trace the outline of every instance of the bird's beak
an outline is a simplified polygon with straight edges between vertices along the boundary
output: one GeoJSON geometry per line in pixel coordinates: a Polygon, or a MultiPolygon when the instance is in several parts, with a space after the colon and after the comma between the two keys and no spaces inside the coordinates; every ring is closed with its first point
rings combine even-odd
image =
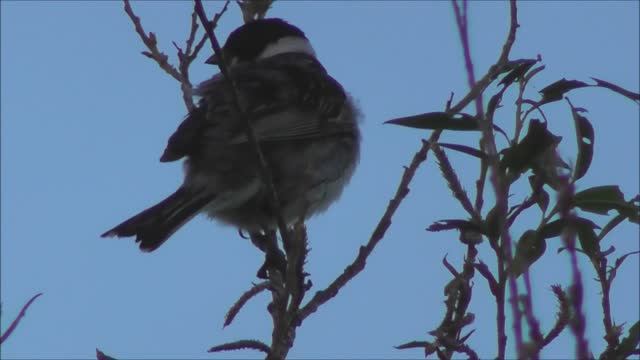
{"type": "Polygon", "coordinates": [[[214,54],[208,58],[205,62],[207,64],[213,65],[217,65],[219,63],[219,59],[217,55],[215,54],[214,54]]]}

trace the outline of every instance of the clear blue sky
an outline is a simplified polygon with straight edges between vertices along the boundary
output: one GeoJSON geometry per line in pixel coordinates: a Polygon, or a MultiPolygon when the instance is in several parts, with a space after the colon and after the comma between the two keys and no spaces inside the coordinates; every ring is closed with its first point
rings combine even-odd
{"type": "MultiPolygon", "coordinates": [[[[46,293],[31,308],[21,325],[2,348],[3,358],[91,358],[96,347],[117,358],[214,358],[205,351],[212,345],[245,337],[270,341],[270,319],[266,311],[268,297],[265,293],[250,303],[230,327],[221,329],[227,308],[251,285],[262,256],[233,229],[196,218],[156,252],[144,255],[129,239],[100,239],[101,232],[172,192],[181,181],[181,165],[157,162],[167,140],[185,113],[178,84],[139,52],[144,49],[119,2],[1,2],[2,229],[1,290],[3,331],[27,299],[39,291],[46,293]]],[[[304,29],[326,67],[358,99],[364,113],[362,158],[354,179],[338,203],[308,223],[312,250],[307,264],[316,290],[322,288],[350,262],[370,234],[396,188],[402,171],[428,132],[382,125],[388,118],[442,109],[452,90],[458,99],[467,90],[461,52],[449,2],[305,2],[277,1],[269,15],[285,18],[304,29]]],[[[451,278],[440,262],[444,255],[459,268],[464,250],[455,233],[427,233],[423,229],[437,219],[460,217],[463,211],[452,198],[431,157],[418,174],[387,235],[370,258],[365,271],[299,329],[291,358],[421,358],[421,351],[397,351],[391,346],[422,338],[440,322],[444,309],[443,287],[451,278]]],[[[526,2],[520,3],[520,27],[512,58],[542,56],[547,67],[530,90],[538,90],[560,78],[588,80],[590,75],[639,91],[639,2],[526,2]]],[[[569,95],[576,106],[586,107],[596,130],[596,153],[590,173],[582,180],[581,187],[618,183],[628,197],[639,192],[639,106],[604,89],[581,89],[569,95]]],[[[497,57],[507,30],[507,3],[472,1],[470,9],[472,55],[480,75],[497,57]]],[[[163,50],[175,56],[171,41],[184,42],[192,4],[186,1],[133,3],[147,30],[156,32],[163,50]]],[[[569,284],[569,264],[564,253],[555,255],[560,241],[550,241],[547,255],[533,267],[535,309],[546,332],[553,325],[556,306],[548,286],[556,283],[569,284]]],[[[477,277],[470,311],[476,314],[475,332],[469,343],[484,357],[495,357],[495,308],[484,280],[477,277]]],[[[631,324],[639,319],[639,261],[631,256],[617,278],[612,293],[615,322],[631,324]]],[[[598,288],[592,271],[583,260],[589,343],[596,355],[604,348],[598,288]]],[[[575,160],[574,129],[565,103],[550,104],[551,130],[565,137],[561,151],[566,160],[575,160]]],[[[609,236],[618,254],[638,249],[638,226],[623,225],[609,236]]],[[[465,156],[450,154],[468,191],[473,191],[476,166],[465,156]]],[[[571,357],[574,340],[566,333],[543,353],[544,358],[571,357]]],[[[218,33],[221,39],[242,22],[235,4],[220,22],[218,33]]],[[[446,134],[442,141],[477,144],[477,134],[446,134]]],[[[194,82],[209,78],[216,69],[200,64],[193,67],[194,82]]],[[[509,129],[511,107],[499,111],[497,122],[509,129]]],[[[232,358],[261,357],[255,352],[234,352],[214,356],[232,358]]],[[[486,263],[495,261],[485,242],[479,255],[486,263]]],[[[209,14],[219,10],[221,2],[207,3],[209,14]]]]}

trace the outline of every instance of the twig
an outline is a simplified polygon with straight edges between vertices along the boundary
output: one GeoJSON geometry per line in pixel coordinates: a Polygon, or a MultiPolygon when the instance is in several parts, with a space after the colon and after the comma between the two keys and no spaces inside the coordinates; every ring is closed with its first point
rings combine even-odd
{"type": "Polygon", "coordinates": [[[224,55],[207,17],[201,0],[194,0],[194,10],[197,14],[207,34],[215,54],[219,59],[218,66],[224,78],[227,83],[232,96],[232,110],[234,117],[244,124],[247,137],[253,148],[258,159],[262,180],[269,190],[270,200],[277,217],[277,221],[283,242],[288,244],[289,240],[287,226],[282,215],[281,206],[279,198],[273,182],[271,171],[266,162],[264,154],[258,141],[250,120],[246,113],[246,109],[241,102],[241,98],[234,79],[229,72],[224,55]]]}
{"type": "Polygon", "coordinates": [[[44,293],[38,293],[31,298],[21,309],[18,315],[12,322],[4,333],[0,337],[0,344],[2,344],[12,333],[17,327],[21,320],[25,315],[27,310],[35,300],[44,293]]]}
{"type": "MultiPolygon", "coordinates": [[[[509,54],[514,42],[518,25],[517,16],[517,8],[515,0],[510,0],[510,25],[508,34],[498,61],[492,66],[484,77],[476,84],[468,39],[468,25],[466,15],[466,0],[463,0],[463,10],[455,0],[451,0],[463,49],[468,81],[470,89],[480,88],[484,89],[507,63],[509,54]],[[481,87],[477,84],[487,84],[481,87]]],[[[476,115],[480,121],[482,133],[481,150],[488,154],[488,167],[491,171],[490,180],[493,186],[496,199],[496,210],[500,219],[505,219],[508,206],[508,186],[503,186],[499,175],[499,167],[495,142],[492,129],[491,119],[484,119],[484,113],[481,92],[472,95],[476,105],[476,115]]],[[[500,221],[503,225],[501,234],[502,242],[495,250],[498,261],[498,277],[499,291],[496,296],[497,312],[498,344],[498,358],[504,358],[506,346],[506,335],[504,325],[505,320],[504,311],[504,293],[506,285],[506,280],[505,266],[511,262],[511,239],[505,221],[500,221]]],[[[511,299],[512,311],[514,315],[514,330],[518,351],[521,347],[522,340],[517,301],[517,284],[513,276],[508,276],[511,299]]],[[[476,198],[476,206],[483,203],[481,199],[476,198]]],[[[482,190],[483,182],[478,184],[478,191],[482,190]]]]}
{"type": "MultiPolygon", "coordinates": [[[[566,247],[570,257],[570,263],[572,274],[572,284],[570,288],[570,298],[573,309],[573,315],[570,324],[571,329],[574,334],[576,341],[576,357],[580,359],[586,359],[590,357],[590,353],[587,340],[585,334],[586,328],[586,320],[582,309],[583,299],[583,290],[581,274],[579,270],[576,247],[576,230],[570,226],[563,233],[561,237],[566,247]]],[[[559,206],[561,219],[565,219],[568,224],[574,224],[576,216],[572,209],[572,200],[574,193],[574,186],[565,175],[562,177],[558,176],[561,187],[559,191],[558,208],[559,206]]]]}
{"type": "MultiPolygon", "coordinates": [[[[214,52],[219,59],[218,65],[232,96],[232,112],[234,117],[244,124],[247,137],[253,148],[258,160],[262,180],[268,190],[271,205],[276,215],[278,226],[285,250],[291,249],[295,246],[292,242],[288,229],[283,217],[279,197],[273,181],[271,170],[268,166],[263,152],[256,136],[250,120],[246,113],[246,108],[242,102],[235,81],[228,68],[224,54],[208,21],[201,0],[194,0],[194,10],[197,14],[207,34],[214,52]]],[[[272,344],[269,350],[267,358],[272,359],[284,358],[293,344],[295,336],[295,326],[291,315],[287,313],[287,305],[289,301],[293,284],[287,284],[282,277],[287,274],[281,274],[277,271],[270,271],[269,277],[272,288],[272,302],[269,307],[274,326],[272,334],[272,344]]],[[[293,265],[288,263],[287,268],[293,265]]]]}
{"type": "Polygon", "coordinates": [[[444,152],[437,143],[431,143],[431,149],[437,160],[441,172],[454,196],[459,202],[461,205],[474,220],[479,221],[481,220],[480,216],[475,210],[466,192],[462,186],[459,179],[448,158],[444,152]]]}
{"type": "Polygon", "coordinates": [[[241,296],[233,305],[226,314],[224,323],[223,328],[231,324],[235,317],[246,303],[252,298],[269,287],[270,284],[267,280],[258,284],[256,284],[250,289],[241,295],[241,296]]]}
{"type": "MultiPolygon", "coordinates": [[[[473,88],[476,82],[475,79],[474,70],[470,52],[470,45],[468,39],[467,0],[462,0],[463,9],[461,10],[457,0],[452,0],[452,4],[460,38],[463,49],[466,72],[469,88],[473,88]]],[[[479,119],[483,119],[483,103],[482,98],[483,92],[479,92],[475,98],[476,111],[476,115],[479,119]]]]}
{"type": "Polygon", "coordinates": [[[144,51],[143,54],[152,59],[167,73],[181,83],[183,79],[182,76],[175,67],[168,63],[168,56],[157,49],[157,42],[155,34],[152,32],[146,34],[139,17],[135,15],[131,6],[129,0],[124,0],[124,10],[134,24],[135,30],[149,51],[144,51]]]}
{"type": "Polygon", "coordinates": [[[529,269],[526,269],[523,275],[525,284],[525,294],[521,298],[524,311],[524,317],[527,323],[529,330],[529,337],[534,343],[536,345],[533,352],[528,354],[528,357],[535,359],[539,359],[539,349],[542,349],[543,336],[541,331],[539,322],[534,315],[532,296],[532,290],[529,273],[529,269]]]}
{"type": "Polygon", "coordinates": [[[559,308],[555,325],[544,338],[541,345],[540,350],[550,343],[564,330],[570,319],[570,306],[569,302],[565,293],[559,285],[553,285],[552,289],[558,301],[559,308]]]}
{"type": "Polygon", "coordinates": [[[475,269],[487,280],[491,292],[495,297],[499,290],[499,286],[498,283],[486,264],[484,262],[480,261],[479,263],[474,264],[475,269]]]}
{"type": "MultiPolygon", "coordinates": [[[[188,111],[192,111],[195,107],[193,100],[193,87],[189,78],[189,69],[191,64],[197,57],[204,44],[207,37],[206,32],[194,48],[193,45],[198,28],[197,17],[195,12],[192,13],[190,30],[186,42],[185,51],[173,41],[173,44],[179,52],[177,54],[179,63],[177,69],[168,62],[168,56],[158,49],[156,35],[152,32],[146,33],[142,25],[140,18],[136,16],[130,4],[129,0],[123,0],[125,13],[128,15],[134,25],[135,30],[149,51],[143,51],[142,54],[155,61],[159,66],[162,69],[180,83],[183,100],[188,111]]],[[[230,0],[227,0],[221,12],[216,14],[212,23],[212,28],[216,27],[218,21],[227,9],[228,4],[230,0]]]]}
{"type": "MultiPolygon", "coordinates": [[[[313,297],[300,311],[299,317],[300,321],[317,311],[318,307],[337,295],[341,288],[364,269],[367,259],[375,247],[384,236],[391,224],[393,216],[400,205],[409,192],[409,186],[420,164],[425,161],[431,144],[437,142],[442,132],[441,130],[435,130],[427,141],[423,140],[422,146],[415,154],[409,166],[405,168],[403,175],[394,195],[368,241],[360,250],[353,262],[326,288],[315,293],[313,297]]],[[[447,106],[447,113],[458,113],[477,97],[479,93],[483,92],[492,81],[495,76],[504,66],[507,62],[509,53],[515,39],[515,33],[517,20],[512,19],[508,36],[498,60],[464,97],[454,107],[447,106]]]]}
{"type": "Polygon", "coordinates": [[[316,311],[318,307],[337,295],[340,289],[353,278],[364,269],[368,257],[385,234],[391,224],[393,215],[409,192],[409,186],[420,164],[426,160],[427,154],[430,148],[430,142],[436,142],[442,132],[437,130],[432,133],[429,141],[423,140],[421,149],[415,154],[409,166],[405,168],[403,175],[394,196],[390,201],[383,215],[378,223],[366,245],[360,247],[359,253],[351,264],[346,267],[342,274],[337,277],[328,287],[315,293],[311,300],[300,310],[299,316],[300,322],[316,311]]]}

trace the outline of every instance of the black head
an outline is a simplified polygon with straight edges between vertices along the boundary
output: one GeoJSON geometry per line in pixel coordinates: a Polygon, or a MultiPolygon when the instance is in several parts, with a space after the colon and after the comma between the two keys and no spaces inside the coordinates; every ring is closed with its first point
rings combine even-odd
{"type": "MultiPolygon", "coordinates": [[[[266,19],[259,19],[245,24],[231,32],[222,49],[226,60],[230,61],[234,59],[239,62],[253,61],[263,52],[268,45],[276,43],[279,40],[286,37],[294,37],[307,39],[304,33],[298,28],[279,18],[270,18],[266,19]]],[[[212,64],[216,64],[219,59],[214,55],[205,62],[212,64]]]]}

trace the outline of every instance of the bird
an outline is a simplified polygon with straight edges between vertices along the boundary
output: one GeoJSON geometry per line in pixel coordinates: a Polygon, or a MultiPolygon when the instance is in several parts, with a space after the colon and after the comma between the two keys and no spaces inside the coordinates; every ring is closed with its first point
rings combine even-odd
{"type": "MultiPolygon", "coordinates": [[[[288,225],[324,211],[339,198],[352,176],[359,160],[361,136],[359,126],[362,115],[353,98],[327,71],[317,58],[315,51],[303,30],[280,18],[263,18],[246,23],[230,33],[222,48],[222,55],[235,88],[261,148],[279,198],[282,218],[288,225]]],[[[271,201],[270,190],[261,178],[261,164],[246,131],[246,122],[234,109],[234,93],[219,72],[193,89],[198,101],[168,140],[159,162],[183,161],[184,179],[178,189],[163,200],[106,231],[101,237],[134,237],[143,252],[155,251],[180,228],[197,215],[203,213],[210,218],[254,235],[259,235],[277,229],[277,214],[271,201]]],[[[205,62],[215,64],[222,60],[214,54],[205,62]]]]}

